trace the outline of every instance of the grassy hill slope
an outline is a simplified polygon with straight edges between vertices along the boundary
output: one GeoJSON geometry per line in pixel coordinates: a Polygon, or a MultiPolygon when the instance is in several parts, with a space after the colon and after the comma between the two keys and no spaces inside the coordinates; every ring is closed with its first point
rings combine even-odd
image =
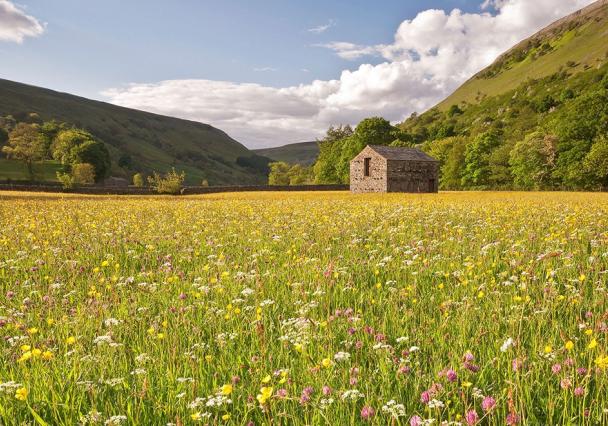
{"type": "Polygon", "coordinates": [[[556,22],[515,46],[500,57],[489,67],[478,73],[437,106],[442,110],[447,110],[451,105],[465,103],[476,103],[484,98],[499,95],[516,88],[526,80],[543,78],[566,68],[572,74],[583,72],[604,62],[608,56],[608,28],[606,21],[608,14],[608,0],[601,0],[575,13],[556,22]]]}
{"type": "Polygon", "coordinates": [[[237,159],[255,154],[220,130],[206,124],[139,111],[37,87],[0,79],[0,116],[12,115],[18,118],[34,111],[44,120],[64,121],[87,130],[107,144],[113,158],[113,174],[128,177],[133,171],[120,169],[116,163],[121,156],[127,155],[132,158],[134,170],[147,172],[156,171],[165,172],[172,167],[185,171],[188,183],[199,183],[205,178],[212,184],[264,183],[267,179],[262,172],[237,164],[237,159]]]}
{"type": "Polygon", "coordinates": [[[276,161],[282,161],[291,164],[298,164],[306,166],[312,165],[316,160],[319,153],[318,142],[302,142],[276,147],[251,150],[259,155],[264,156],[276,161]]]}
{"type": "Polygon", "coordinates": [[[441,161],[441,184],[444,189],[479,188],[509,188],[594,189],[608,187],[608,0],[602,0],[555,23],[511,49],[467,82],[436,107],[420,115],[414,115],[400,125],[406,144],[417,145],[441,161]]]}

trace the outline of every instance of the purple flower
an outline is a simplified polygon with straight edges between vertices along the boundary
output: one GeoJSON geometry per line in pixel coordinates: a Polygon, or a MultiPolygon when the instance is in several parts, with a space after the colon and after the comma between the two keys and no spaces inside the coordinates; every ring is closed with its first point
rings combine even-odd
{"type": "Polygon", "coordinates": [[[464,356],[464,361],[467,362],[473,362],[474,360],[474,356],[471,352],[467,352],[464,356]]]}
{"type": "Polygon", "coordinates": [[[581,368],[577,368],[576,373],[582,376],[583,376],[587,374],[587,369],[584,367],[579,367],[581,368]]]}
{"type": "Polygon", "coordinates": [[[479,417],[476,411],[474,410],[470,410],[465,414],[465,418],[467,425],[474,425],[478,422],[479,418],[479,417]]]}
{"type": "Polygon", "coordinates": [[[454,369],[450,369],[446,371],[446,376],[449,382],[453,382],[457,381],[458,377],[456,371],[452,370],[454,369]]]}
{"type": "Polygon", "coordinates": [[[322,392],[324,396],[326,396],[330,395],[332,392],[331,388],[329,386],[325,385],[324,387],[323,385],[322,392]]]}
{"type": "Polygon", "coordinates": [[[398,369],[398,373],[403,375],[408,374],[411,370],[409,366],[402,366],[398,369]]]}
{"type": "Polygon", "coordinates": [[[180,293],[179,298],[181,300],[185,300],[187,297],[188,296],[184,293],[180,293]]]}
{"type": "Polygon", "coordinates": [[[430,392],[428,391],[423,391],[421,394],[420,399],[422,403],[427,404],[430,402],[431,398],[430,392]]]}
{"type": "Polygon", "coordinates": [[[314,388],[310,386],[304,388],[302,393],[307,395],[309,396],[313,394],[314,392],[314,388]]]}
{"type": "Polygon", "coordinates": [[[276,394],[279,398],[283,398],[287,397],[288,393],[288,391],[286,389],[282,388],[278,390],[277,390],[276,394]]]}
{"type": "Polygon", "coordinates": [[[423,422],[422,418],[420,416],[416,415],[415,415],[410,418],[410,426],[422,426],[423,422]]]}
{"type": "Polygon", "coordinates": [[[490,396],[486,396],[483,400],[481,405],[484,412],[486,412],[486,413],[490,411],[496,406],[496,402],[494,398],[490,396]]]}
{"type": "Polygon", "coordinates": [[[506,418],[506,423],[507,425],[512,426],[518,424],[519,420],[519,416],[517,414],[513,413],[509,413],[506,418]]]}
{"type": "Polygon", "coordinates": [[[364,406],[361,411],[361,418],[366,421],[371,419],[375,414],[375,410],[372,407],[368,406],[364,406]]]}
{"type": "Polygon", "coordinates": [[[465,362],[464,365],[465,368],[470,371],[474,373],[476,373],[478,372],[480,368],[479,366],[469,362],[465,362]]]}
{"type": "Polygon", "coordinates": [[[562,368],[560,364],[554,364],[551,369],[553,374],[557,374],[556,375],[560,373],[562,368]]]}
{"type": "Polygon", "coordinates": [[[584,388],[580,387],[576,387],[574,391],[574,395],[578,397],[581,397],[585,395],[585,391],[584,388]]]}
{"type": "Polygon", "coordinates": [[[572,385],[572,383],[570,379],[568,378],[564,378],[560,381],[560,385],[563,390],[570,388],[572,385]]]}

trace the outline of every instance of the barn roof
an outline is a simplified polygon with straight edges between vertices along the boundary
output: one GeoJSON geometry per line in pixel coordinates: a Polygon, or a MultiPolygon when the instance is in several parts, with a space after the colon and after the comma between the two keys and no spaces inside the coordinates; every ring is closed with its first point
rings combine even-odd
{"type": "Polygon", "coordinates": [[[415,148],[382,146],[378,145],[369,145],[369,147],[381,156],[388,160],[407,161],[427,161],[438,162],[438,160],[415,148]]]}

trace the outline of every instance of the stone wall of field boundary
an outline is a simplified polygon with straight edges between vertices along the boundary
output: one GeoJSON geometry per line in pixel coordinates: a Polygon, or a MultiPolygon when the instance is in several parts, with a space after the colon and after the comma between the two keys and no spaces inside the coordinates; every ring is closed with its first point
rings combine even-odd
{"type": "MultiPolygon", "coordinates": [[[[46,192],[57,193],[67,193],[99,195],[159,195],[149,188],[140,188],[131,186],[126,187],[83,186],[67,190],[62,188],[60,184],[48,184],[42,185],[10,183],[12,184],[0,184],[0,191],[46,192]]],[[[182,189],[182,195],[193,195],[232,192],[277,191],[291,192],[314,191],[342,191],[349,190],[349,185],[309,185],[287,186],[253,185],[249,186],[221,186],[201,187],[187,186],[182,189]]]]}

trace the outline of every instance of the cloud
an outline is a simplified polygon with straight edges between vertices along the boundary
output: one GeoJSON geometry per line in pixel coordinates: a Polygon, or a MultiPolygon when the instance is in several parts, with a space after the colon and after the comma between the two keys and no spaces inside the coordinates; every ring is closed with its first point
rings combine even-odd
{"type": "Polygon", "coordinates": [[[269,67],[260,67],[258,68],[253,68],[253,71],[256,72],[275,72],[279,70],[277,68],[269,67]]]}
{"type": "Polygon", "coordinates": [[[22,43],[26,37],[36,37],[42,34],[45,30],[44,25],[35,18],[27,14],[9,0],[0,0],[0,41],[5,41],[18,43],[22,43]]]}
{"type": "Polygon", "coordinates": [[[355,44],[347,42],[330,42],[332,43],[320,44],[316,44],[315,47],[321,47],[326,48],[332,50],[340,57],[347,60],[354,60],[364,56],[372,55],[376,55],[380,53],[377,47],[373,46],[367,46],[355,44]]]}
{"type": "Polygon", "coordinates": [[[309,28],[307,31],[314,34],[321,34],[325,32],[329,29],[335,26],[335,20],[331,19],[330,19],[327,24],[316,26],[318,27],[309,28]]]}
{"type": "Polygon", "coordinates": [[[592,0],[494,0],[488,3],[496,12],[465,13],[457,9],[448,12],[433,9],[420,12],[414,19],[403,21],[397,30],[393,42],[385,45],[363,46],[347,43],[333,43],[330,48],[343,58],[350,59],[374,54],[385,59],[380,65],[362,64],[352,70],[344,70],[336,80],[316,80],[309,84],[280,88],[251,84],[204,80],[171,80],[150,84],[135,84],[106,91],[104,95],[115,104],[209,123],[225,131],[250,147],[275,146],[290,142],[311,140],[322,135],[330,124],[355,124],[367,116],[380,115],[394,121],[402,120],[414,111],[421,112],[436,104],[474,74],[488,65],[507,49],[555,20],[591,3],[592,0]]]}

